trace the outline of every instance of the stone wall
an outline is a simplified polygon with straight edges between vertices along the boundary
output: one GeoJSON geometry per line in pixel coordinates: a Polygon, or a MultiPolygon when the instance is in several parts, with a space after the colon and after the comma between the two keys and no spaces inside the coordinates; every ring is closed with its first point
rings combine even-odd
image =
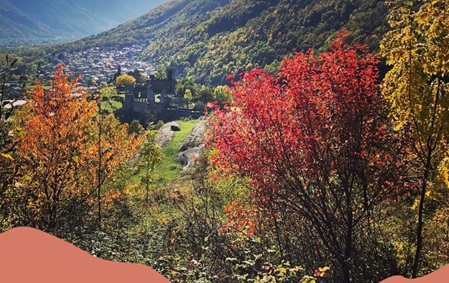
{"type": "Polygon", "coordinates": [[[145,113],[150,110],[149,104],[146,101],[146,99],[140,100],[136,100],[138,99],[134,100],[132,107],[133,111],[139,113],[145,113]]]}

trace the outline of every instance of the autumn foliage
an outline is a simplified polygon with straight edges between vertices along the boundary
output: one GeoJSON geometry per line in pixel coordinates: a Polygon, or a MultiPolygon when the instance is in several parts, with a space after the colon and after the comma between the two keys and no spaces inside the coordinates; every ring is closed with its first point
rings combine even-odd
{"type": "Polygon", "coordinates": [[[383,93],[390,106],[390,120],[397,130],[408,131],[412,138],[411,155],[414,160],[412,168],[415,174],[419,176],[415,183],[419,190],[416,235],[416,246],[412,273],[412,277],[417,277],[421,268],[422,251],[425,247],[423,234],[426,214],[427,197],[430,193],[434,193],[442,190],[441,180],[445,182],[445,190],[448,184],[449,168],[448,148],[449,128],[447,122],[449,118],[449,106],[447,96],[449,89],[448,79],[449,65],[449,36],[449,2],[445,0],[426,0],[421,2],[417,10],[414,1],[399,2],[392,6],[392,10],[388,18],[391,29],[384,37],[381,43],[381,51],[391,69],[386,75],[383,84],[383,93]]]}
{"type": "MultiPolygon", "coordinates": [[[[59,67],[50,86],[37,85],[29,94],[26,105],[4,112],[1,104],[0,155],[0,231],[21,225],[35,227],[62,238],[99,257],[112,260],[144,263],[157,269],[174,282],[345,282],[379,282],[390,276],[420,277],[449,263],[449,103],[449,0],[422,0],[367,3],[356,2],[341,7],[341,16],[353,18],[352,9],[367,10],[363,18],[373,19],[373,3],[383,15],[387,6],[391,9],[387,19],[391,29],[381,36],[380,54],[388,67],[383,78],[379,73],[380,57],[368,51],[367,46],[350,42],[361,35],[320,33],[320,41],[334,38],[321,54],[312,50],[297,53],[268,65],[263,69],[254,69],[238,76],[230,75],[231,84],[213,89],[195,84],[194,78],[181,79],[176,86],[177,92],[191,94],[190,101],[203,100],[209,112],[205,121],[200,121],[207,129],[206,139],[197,139],[197,128],[181,143],[187,133],[183,125],[192,125],[197,121],[181,122],[182,131],[174,133],[172,144],[166,148],[160,148],[154,131],[144,132],[138,121],[133,121],[131,129],[103,111],[102,106],[116,98],[136,82],[132,76],[122,75],[115,80],[118,92],[103,84],[97,93],[87,93],[59,67]],[[173,164],[179,146],[204,142],[206,146],[200,155],[192,157],[195,166],[182,170],[173,164]]],[[[310,18],[333,16],[322,2],[310,18]]],[[[127,119],[136,113],[119,109],[116,113],[127,119]]],[[[238,66],[238,62],[232,66],[241,69],[252,69],[253,65],[238,66]]],[[[269,49],[272,60],[281,53],[269,49]]],[[[7,83],[3,81],[0,92],[7,92],[7,83]]],[[[290,38],[290,32],[283,34],[276,32],[278,36],[290,38]]],[[[217,62],[221,61],[223,53],[217,52],[217,62]]],[[[291,41],[290,48],[302,48],[291,41]]],[[[147,125],[155,130],[159,122],[147,125]]]]}
{"type": "Polygon", "coordinates": [[[116,84],[119,85],[123,85],[127,86],[132,85],[136,82],[136,79],[133,77],[129,75],[125,74],[118,76],[116,80],[116,84]]]}
{"type": "Polygon", "coordinates": [[[341,37],[333,42],[331,51],[316,56],[312,50],[307,53],[298,53],[292,58],[287,58],[282,61],[277,77],[258,69],[246,73],[232,88],[233,102],[223,109],[216,109],[211,120],[211,143],[218,150],[212,161],[224,175],[236,174],[249,179],[252,189],[250,198],[275,224],[285,222],[290,226],[302,221],[309,222],[327,250],[335,259],[342,272],[339,276],[346,283],[352,276],[349,272],[352,267],[347,259],[359,256],[353,252],[359,249],[360,239],[355,239],[355,229],[368,229],[371,213],[377,205],[397,191],[398,177],[397,173],[402,164],[395,146],[395,139],[388,130],[384,105],[378,86],[377,58],[360,45],[347,45],[341,37]]]}
{"type": "MultiPolygon", "coordinates": [[[[99,113],[96,100],[89,99],[83,89],[75,87],[79,79],[70,81],[60,65],[55,73],[51,89],[46,91],[39,83],[32,92],[29,101],[19,115],[18,123],[21,128],[21,134],[17,136],[19,169],[22,174],[16,189],[10,193],[20,199],[21,204],[14,207],[21,212],[14,214],[12,221],[46,230],[56,229],[58,225],[63,225],[62,221],[83,221],[83,214],[87,208],[93,206],[94,197],[98,197],[98,184],[104,184],[116,171],[122,163],[133,156],[143,138],[127,135],[127,125],[122,125],[112,116],[104,117],[99,113]]],[[[102,197],[104,201],[113,196],[117,196],[117,192],[105,191],[102,197]]]]}

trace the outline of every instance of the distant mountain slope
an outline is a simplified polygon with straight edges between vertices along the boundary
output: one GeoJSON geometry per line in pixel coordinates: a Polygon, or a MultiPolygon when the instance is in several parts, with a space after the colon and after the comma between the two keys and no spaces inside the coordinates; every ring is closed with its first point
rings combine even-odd
{"type": "Polygon", "coordinates": [[[110,0],[99,0],[95,1],[81,0],[61,0],[57,1],[53,0],[0,0],[0,40],[4,42],[13,40],[20,41],[63,38],[70,39],[79,38],[100,32],[116,26],[128,20],[132,19],[145,13],[150,9],[167,1],[168,0],[130,0],[126,1],[110,0]]]}
{"type": "Polygon", "coordinates": [[[46,27],[41,23],[33,19],[28,15],[10,3],[6,1],[2,1],[0,4],[0,38],[6,38],[21,37],[29,35],[32,36],[37,36],[47,34],[49,33],[48,27],[46,27]]]}
{"type": "Polygon", "coordinates": [[[373,50],[377,48],[378,38],[385,32],[387,9],[384,1],[380,0],[175,0],[152,10],[140,18],[126,23],[106,32],[81,40],[75,46],[108,46],[120,44],[141,43],[149,44],[143,56],[154,63],[165,63],[175,67],[180,74],[193,76],[201,82],[213,84],[223,83],[228,73],[236,73],[255,67],[264,67],[287,55],[310,48],[323,49],[339,29],[346,28],[350,31],[353,39],[370,44],[373,50]]]}

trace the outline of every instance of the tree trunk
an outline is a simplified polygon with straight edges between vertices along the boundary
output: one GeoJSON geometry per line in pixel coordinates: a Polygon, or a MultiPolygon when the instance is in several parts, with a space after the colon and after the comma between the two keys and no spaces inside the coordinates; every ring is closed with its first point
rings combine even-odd
{"type": "Polygon", "coordinates": [[[351,276],[350,272],[351,266],[350,262],[352,254],[352,245],[353,241],[352,237],[353,231],[353,216],[351,211],[348,216],[348,225],[346,237],[345,242],[345,251],[342,268],[343,268],[343,282],[348,283],[352,282],[351,281],[351,276]]]}
{"type": "Polygon", "coordinates": [[[430,162],[431,158],[429,154],[427,159],[426,166],[424,173],[422,187],[420,195],[420,199],[418,215],[417,234],[416,250],[413,267],[412,272],[412,278],[416,278],[418,274],[419,268],[419,264],[421,255],[422,247],[422,240],[423,242],[422,234],[424,222],[423,220],[424,206],[425,197],[427,189],[430,170],[430,162]]]}

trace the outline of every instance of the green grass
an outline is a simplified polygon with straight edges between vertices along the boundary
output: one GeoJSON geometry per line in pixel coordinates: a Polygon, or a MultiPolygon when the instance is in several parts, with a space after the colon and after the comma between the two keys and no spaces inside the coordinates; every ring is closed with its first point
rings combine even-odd
{"type": "Polygon", "coordinates": [[[167,181],[172,181],[179,178],[182,167],[179,163],[176,162],[176,158],[179,152],[178,151],[182,143],[189,134],[197,122],[197,120],[193,120],[187,121],[180,120],[176,121],[180,127],[181,131],[174,132],[172,143],[170,145],[163,149],[164,157],[163,163],[159,165],[156,169],[157,174],[162,178],[167,181]]]}

